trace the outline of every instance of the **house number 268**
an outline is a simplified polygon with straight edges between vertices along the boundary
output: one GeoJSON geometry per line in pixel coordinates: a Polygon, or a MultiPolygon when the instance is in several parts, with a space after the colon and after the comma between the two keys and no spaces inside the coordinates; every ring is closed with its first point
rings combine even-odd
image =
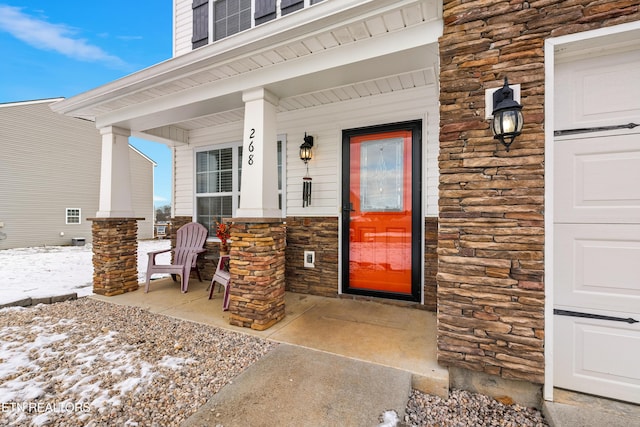
{"type": "MultiPolygon", "coordinates": [[[[255,150],[254,144],[255,130],[253,127],[250,131],[249,140],[248,151],[251,153],[255,150]]],[[[254,164],[254,154],[253,154],[249,154],[248,159],[248,165],[251,165],[250,166],[254,164]]]]}

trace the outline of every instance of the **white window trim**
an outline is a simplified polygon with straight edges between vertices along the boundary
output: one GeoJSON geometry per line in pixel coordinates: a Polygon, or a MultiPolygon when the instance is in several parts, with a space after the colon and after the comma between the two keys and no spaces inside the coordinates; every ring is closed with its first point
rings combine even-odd
{"type": "Polygon", "coordinates": [[[82,222],[81,218],[82,214],[81,208],[66,208],[65,211],[65,224],[68,225],[80,225],[82,222]],[[69,218],[71,217],[75,218],[77,216],[75,215],[70,215],[70,211],[78,211],[78,222],[69,222],[69,218]]]}
{"type": "MultiPolygon", "coordinates": [[[[232,218],[239,207],[238,203],[240,192],[237,172],[240,166],[238,162],[238,149],[243,145],[241,141],[236,142],[202,146],[193,150],[193,213],[194,221],[198,221],[197,202],[199,195],[203,197],[213,197],[223,195],[220,193],[197,193],[197,153],[228,148],[233,148],[234,152],[232,158],[232,200],[232,218]]],[[[278,190],[281,195],[282,205],[281,211],[282,213],[282,218],[286,218],[287,196],[287,154],[287,134],[277,134],[277,141],[281,141],[282,171],[282,188],[278,190]]],[[[215,237],[209,239],[215,241],[219,240],[215,237]]]]}
{"type": "MultiPolygon", "coordinates": [[[[197,154],[203,152],[214,150],[221,150],[229,148],[233,148],[232,161],[232,189],[231,193],[232,201],[232,217],[238,209],[238,199],[240,195],[237,170],[239,169],[238,154],[238,150],[243,146],[241,141],[236,142],[204,146],[194,149],[193,156],[193,213],[194,221],[198,221],[198,197],[214,197],[229,194],[227,193],[197,193],[197,154]]],[[[213,232],[213,237],[210,236],[208,240],[219,241],[213,232]]]]}

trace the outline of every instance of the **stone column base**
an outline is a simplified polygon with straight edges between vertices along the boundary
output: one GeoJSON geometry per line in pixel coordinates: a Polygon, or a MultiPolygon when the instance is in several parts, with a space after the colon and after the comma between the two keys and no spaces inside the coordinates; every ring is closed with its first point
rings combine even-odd
{"type": "Polygon", "coordinates": [[[232,225],[231,232],[230,270],[231,280],[229,309],[230,317],[230,324],[264,331],[285,317],[285,227],[281,218],[236,218],[229,221],[232,225]]]}
{"type": "Polygon", "coordinates": [[[137,270],[137,221],[142,218],[88,218],[93,222],[92,226],[93,244],[93,265],[94,269],[93,280],[93,292],[100,295],[111,296],[137,290],[139,288],[137,270]]]}

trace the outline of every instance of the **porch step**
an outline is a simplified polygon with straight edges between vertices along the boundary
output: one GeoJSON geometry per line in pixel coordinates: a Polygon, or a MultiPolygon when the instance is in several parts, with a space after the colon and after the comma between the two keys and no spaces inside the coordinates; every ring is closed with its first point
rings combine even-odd
{"type": "Polygon", "coordinates": [[[402,420],[411,390],[412,377],[410,373],[400,370],[293,345],[280,344],[277,348],[254,364],[229,384],[224,387],[184,423],[183,427],[222,425],[226,427],[239,426],[331,426],[342,425],[371,427],[379,424],[379,417],[386,411],[395,410],[402,420]]]}
{"type": "MultiPolygon", "coordinates": [[[[437,322],[435,313],[417,309],[400,307],[373,302],[326,298],[317,299],[292,320],[290,316],[288,325],[272,333],[269,338],[279,342],[297,345],[408,372],[412,375],[412,384],[417,390],[444,398],[448,398],[449,384],[449,370],[437,363],[436,348],[436,338],[437,322]]],[[[301,303],[296,299],[313,299],[307,296],[293,294],[288,296],[287,303],[294,307],[301,303]]]]}
{"type": "Polygon", "coordinates": [[[412,388],[427,394],[437,396],[443,399],[447,399],[449,395],[450,382],[448,369],[440,367],[439,369],[433,371],[429,376],[413,373],[412,376],[412,388]]]}

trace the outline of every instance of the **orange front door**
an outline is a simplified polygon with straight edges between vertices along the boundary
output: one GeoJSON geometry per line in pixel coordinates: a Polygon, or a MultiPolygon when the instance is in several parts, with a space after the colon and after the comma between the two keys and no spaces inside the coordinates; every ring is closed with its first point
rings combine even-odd
{"type": "Polygon", "coordinates": [[[399,125],[350,132],[346,131],[342,150],[348,156],[348,175],[345,180],[343,199],[343,231],[349,230],[343,236],[344,265],[348,270],[343,277],[343,288],[344,292],[414,300],[419,298],[419,267],[416,263],[416,236],[420,235],[421,229],[414,229],[416,216],[415,207],[419,205],[419,196],[416,204],[415,184],[420,182],[419,169],[415,167],[414,155],[419,152],[419,142],[415,141],[417,122],[411,122],[415,126],[399,125]]]}

